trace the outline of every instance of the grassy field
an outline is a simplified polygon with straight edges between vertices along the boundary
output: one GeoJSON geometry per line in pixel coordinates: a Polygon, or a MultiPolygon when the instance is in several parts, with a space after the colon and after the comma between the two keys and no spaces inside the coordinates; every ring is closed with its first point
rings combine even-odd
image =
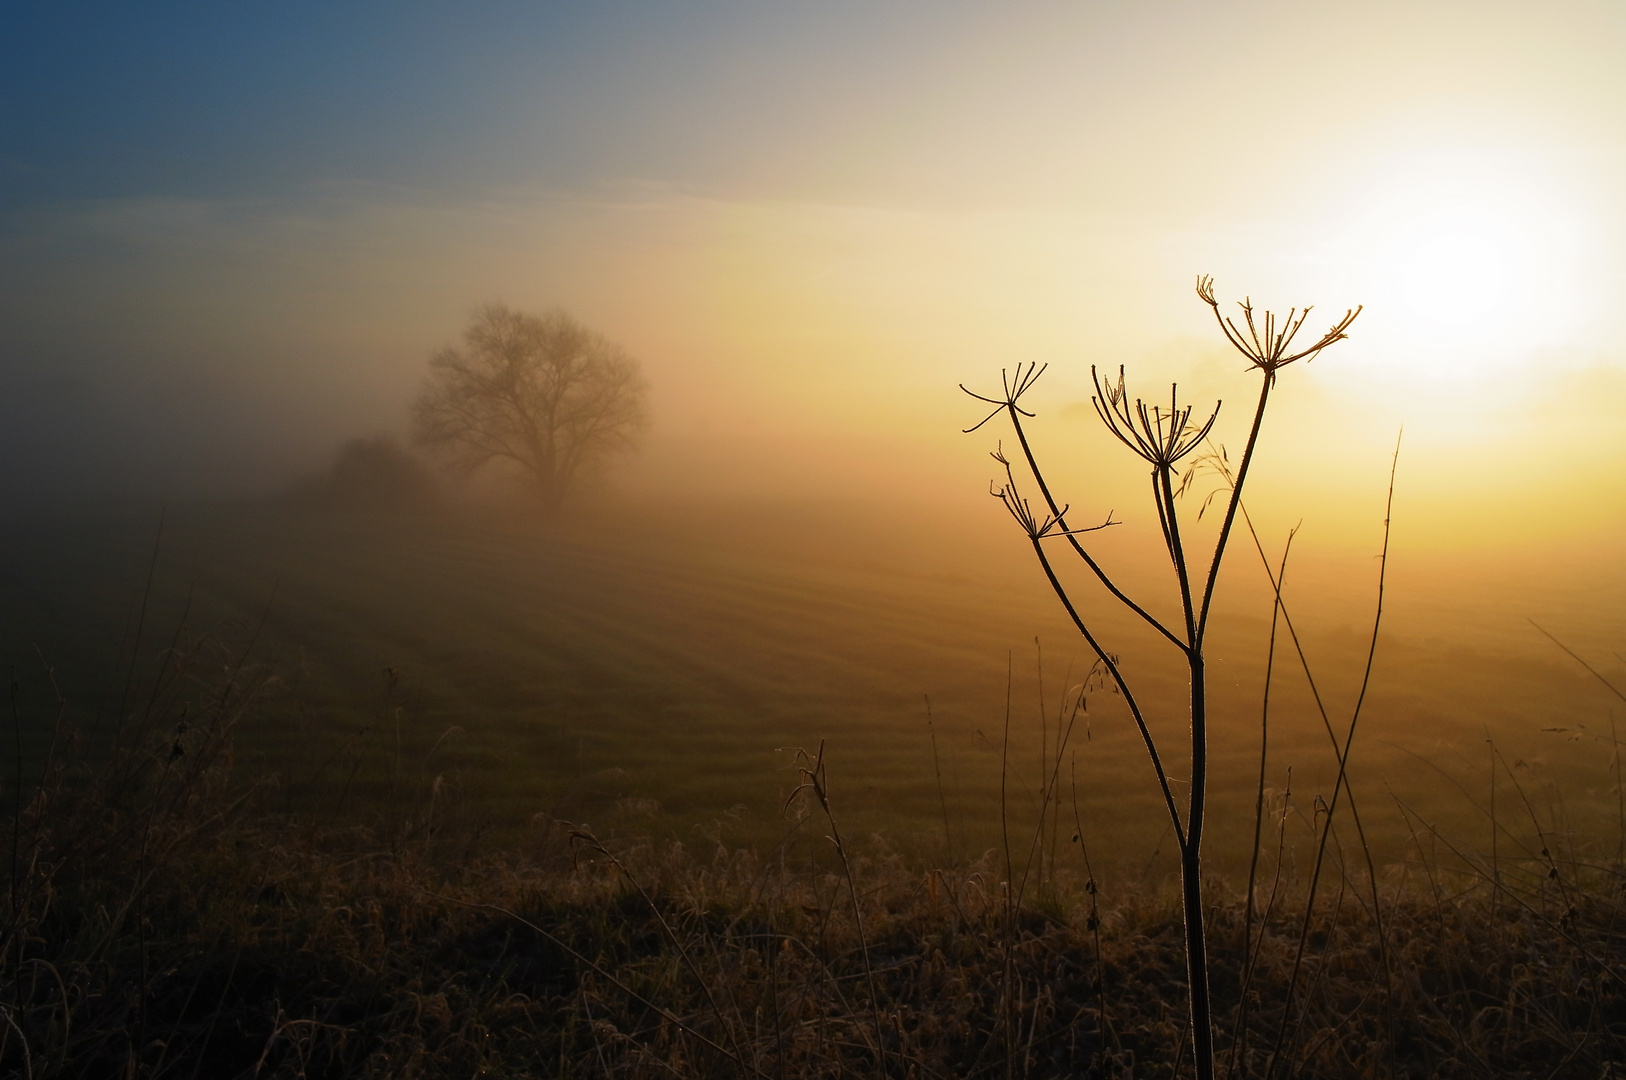
{"type": "MultiPolygon", "coordinates": [[[[42,512],[10,521],[0,552],[3,645],[14,675],[14,731],[0,786],[10,869],[0,879],[0,1068],[35,1076],[1130,1076],[1179,1074],[1186,1044],[1180,914],[1168,886],[1173,862],[1141,749],[1117,699],[1102,689],[1004,523],[960,511],[803,504],[601,510],[555,526],[476,511],[412,516],[297,512],[272,504],[195,504],[153,509],[42,512]],[[820,744],[835,824],[800,785],[820,744]],[[1037,792],[1051,770],[1060,779],[1042,820],[1037,792]]],[[[1215,622],[1211,949],[1222,1055],[1245,1075],[1598,1077],[1626,1061],[1626,977],[1619,972],[1626,816],[1610,691],[1528,623],[1543,621],[1619,686],[1620,566],[1606,559],[1486,564],[1402,556],[1393,560],[1388,612],[1353,772],[1362,828],[1342,809],[1312,907],[1309,870],[1333,757],[1295,654],[1278,652],[1257,893],[1246,900],[1269,594],[1240,558],[1215,622]]],[[[1288,598],[1330,716],[1341,728],[1359,686],[1375,580],[1369,557],[1328,549],[1298,562],[1288,598]]],[[[1133,627],[1105,618],[1179,777],[1181,686],[1133,627]]],[[[1104,543],[1136,588],[1156,587],[1127,529],[1104,543]]]]}
{"type": "MultiPolygon", "coordinates": [[[[314,815],[399,810],[441,779],[440,797],[499,838],[521,838],[534,819],[590,820],[602,831],[771,842],[784,828],[780,808],[797,778],[787,748],[825,746],[834,796],[854,835],[883,834],[898,847],[971,858],[999,841],[1000,758],[1007,756],[1010,811],[1031,816],[1041,774],[1089,661],[998,509],[781,503],[601,509],[559,526],[472,510],[417,516],[299,513],[269,503],[171,506],[159,536],[157,508],[40,511],[12,520],[0,552],[4,658],[16,673],[23,727],[37,736],[53,709],[41,658],[52,666],[76,722],[87,731],[136,706],[154,682],[158,656],[184,627],[275,671],[279,684],[238,734],[241,767],[276,775],[286,801],[314,815]]],[[[1371,840],[1384,858],[1404,858],[1412,835],[1396,799],[1462,836],[1484,837],[1493,748],[1570,828],[1615,831],[1609,693],[1524,621],[1535,615],[1610,673],[1621,632],[1621,571],[1432,561],[1400,551],[1394,559],[1385,634],[1356,752],[1355,782],[1371,840]]],[[[1269,599],[1251,552],[1235,550],[1215,634],[1214,860],[1233,868],[1250,825],[1269,599]]],[[[1162,825],[1141,749],[1116,698],[1095,688],[1067,746],[1064,789],[1111,865],[1156,875],[1162,825]]],[[[1311,551],[1293,572],[1288,596],[1336,724],[1347,723],[1368,635],[1376,565],[1367,555],[1311,551]]],[[[1328,740],[1292,653],[1279,653],[1268,783],[1309,807],[1330,782],[1328,740]]],[[[1180,672],[1157,664],[1155,644],[1112,615],[1102,625],[1153,703],[1170,761],[1180,759],[1180,672]]],[[[1144,587],[1165,585],[1140,567],[1136,534],[1108,535],[1108,552],[1144,587]]]]}

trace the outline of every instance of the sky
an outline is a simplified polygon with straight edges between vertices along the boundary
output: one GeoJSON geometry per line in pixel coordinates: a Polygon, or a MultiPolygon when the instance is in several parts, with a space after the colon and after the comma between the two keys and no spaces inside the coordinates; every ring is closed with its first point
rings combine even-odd
{"type": "Polygon", "coordinates": [[[1306,335],[1364,304],[1349,340],[1285,377],[1264,443],[1260,498],[1276,524],[1306,513],[1369,544],[1397,434],[1406,430],[1399,500],[1421,541],[1444,545],[1618,537],[1626,503],[1626,333],[1611,317],[1626,277],[1626,8],[1610,3],[832,3],[0,4],[0,493],[180,496],[272,491],[355,435],[401,431],[430,354],[455,340],[474,307],[496,299],[527,311],[564,307],[641,358],[656,415],[647,451],[620,479],[629,492],[982,496],[997,432],[959,433],[979,416],[957,385],[991,388],[1003,366],[1050,364],[1032,399],[1036,437],[1090,500],[1133,499],[1139,476],[1090,425],[1089,368],[1126,366],[1132,389],[1178,381],[1193,395],[1226,398],[1219,434],[1233,446],[1253,388],[1191,289],[1197,274],[1214,274],[1220,297],[1277,309],[1314,304],[1306,335]]]}

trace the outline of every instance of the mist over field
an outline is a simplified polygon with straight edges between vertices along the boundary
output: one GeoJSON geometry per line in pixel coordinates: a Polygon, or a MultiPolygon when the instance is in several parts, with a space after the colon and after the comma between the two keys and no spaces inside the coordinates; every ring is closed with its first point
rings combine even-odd
{"type": "MultiPolygon", "coordinates": [[[[1029,807],[1042,775],[1035,763],[1065,717],[1075,715],[1069,776],[1102,858],[1145,858],[1163,831],[1145,756],[1121,702],[1095,673],[1081,716],[1070,709],[1093,661],[1043,581],[1021,534],[978,502],[963,510],[910,502],[653,500],[581,511],[565,524],[477,508],[434,514],[318,509],[224,501],[171,504],[161,526],[150,509],[56,511],[7,520],[4,642],[27,715],[49,717],[56,706],[46,662],[87,732],[107,725],[117,698],[137,705],[159,677],[158,655],[183,630],[270,667],[281,684],[239,734],[240,766],[276,776],[290,798],[339,809],[344,779],[384,803],[387,773],[450,781],[465,812],[500,837],[522,837],[534,815],[593,821],[602,833],[725,834],[740,842],[773,843],[786,827],[779,810],[794,780],[791,749],[824,745],[849,822],[906,849],[978,851],[993,844],[1008,699],[1014,806],[1029,807]],[[132,661],[137,618],[144,619],[144,654],[132,661]]],[[[1621,565],[1553,549],[1521,566],[1399,551],[1392,553],[1383,633],[1353,776],[1370,799],[1394,789],[1433,821],[1469,828],[1475,812],[1454,784],[1482,785],[1486,739],[1563,789],[1578,823],[1613,813],[1608,758],[1598,751],[1613,729],[1611,694],[1527,621],[1537,620],[1619,684],[1621,565]]],[[[1270,593],[1255,554],[1240,547],[1215,619],[1213,768],[1223,822],[1209,842],[1213,865],[1235,869],[1254,776],[1270,593]]],[[[1329,708],[1345,722],[1359,684],[1376,587],[1375,559],[1317,539],[1307,525],[1298,537],[1286,595],[1329,708]]],[[[1273,789],[1324,790],[1333,773],[1324,733],[1291,653],[1278,652],[1270,772],[1273,789]]],[[[1093,600],[1096,630],[1120,654],[1181,774],[1182,674],[1151,636],[1093,600]]],[[[1173,615],[1173,576],[1147,559],[1144,519],[1100,547],[1124,583],[1173,615]]],[[[1371,830],[1381,858],[1404,856],[1403,820],[1393,811],[1373,810],[1371,830]]]]}
{"type": "MultiPolygon", "coordinates": [[[[1050,365],[1025,401],[1036,452],[1074,516],[1121,522],[1090,541],[1162,618],[1177,604],[1140,463],[1096,419],[1091,366],[1156,402],[1172,383],[1202,410],[1223,399],[1213,443],[1239,452],[1256,383],[1191,286],[1213,272],[1224,313],[1314,305],[1306,336],[1364,303],[1347,341],[1284,374],[1263,431],[1246,507],[1272,560],[1297,526],[1286,597],[1340,712],[1353,704],[1373,615],[1388,473],[1400,437],[1386,607],[1356,771],[1362,784],[1422,784],[1490,737],[1558,772],[1596,765],[1583,751],[1612,723],[1610,691],[1534,626],[1533,619],[1619,686],[1622,640],[1626,340],[1610,317],[1623,237],[1616,11],[1574,4],[1560,20],[1456,5],[1388,8],[1352,27],[1329,9],[1276,21],[1269,5],[1208,9],[832,9],[818,15],[723,4],[694,13],[525,11],[237,14],[179,8],[73,19],[9,8],[0,98],[11,132],[0,166],[0,493],[4,493],[3,655],[35,717],[51,710],[43,660],[82,720],[128,700],[178,627],[247,643],[288,682],[247,745],[268,770],[342,751],[400,707],[416,770],[449,773],[505,828],[567,801],[655,800],[690,825],[747,804],[762,835],[789,774],[780,748],[829,742],[833,770],[877,828],[917,839],[944,825],[929,738],[940,735],[966,830],[986,840],[1008,685],[1017,745],[1052,740],[1058,702],[1091,665],[1016,527],[986,491],[1012,435],[958,387],[989,394],[1017,364],[1050,365]],[[411,437],[430,362],[492,302],[523,312],[567,311],[641,364],[651,424],[551,517],[510,481],[461,482],[411,437]],[[440,494],[408,507],[330,482],[342,446],[380,436],[421,459],[440,494]],[[1240,61],[1242,40],[1277,58],[1267,73],[1240,61]]],[[[1219,588],[1220,787],[1248,788],[1272,602],[1251,538],[1237,537],[1219,588]]],[[[1093,695],[1085,764],[1103,778],[1083,796],[1102,821],[1156,822],[1134,731],[1104,690],[1093,695]]],[[[1098,595],[1089,599],[1112,652],[1148,681],[1171,746],[1181,738],[1179,671],[1098,595]]],[[[1283,655],[1278,773],[1327,781],[1313,706],[1283,655]]],[[[1208,474],[1181,501],[1191,517],[1219,480],[1208,474]]]]}

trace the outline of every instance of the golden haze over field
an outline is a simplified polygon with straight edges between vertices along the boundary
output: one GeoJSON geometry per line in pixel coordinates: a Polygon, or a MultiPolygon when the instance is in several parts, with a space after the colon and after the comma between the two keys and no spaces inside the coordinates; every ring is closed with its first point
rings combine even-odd
{"type": "MultiPolygon", "coordinates": [[[[3,95],[15,123],[0,200],[1,482],[23,535],[63,507],[264,496],[326,466],[346,438],[408,431],[408,410],[436,350],[453,343],[480,304],[565,309],[640,360],[651,395],[642,452],[583,502],[654,523],[719,507],[717,521],[814,515],[824,544],[754,547],[788,571],[820,557],[859,560],[876,535],[957,580],[979,580],[998,559],[1011,610],[1054,621],[1037,570],[986,488],[1008,431],[960,432],[982,416],[958,384],[984,392],[1027,363],[1050,365],[1026,403],[1039,413],[1029,429],[1060,495],[1094,521],[1113,510],[1122,524],[1098,537],[1122,572],[1171,602],[1143,471],[1102,429],[1089,404],[1092,365],[1153,400],[1224,401],[1213,438],[1235,454],[1245,433],[1255,380],[1191,290],[1197,273],[1213,273],[1226,310],[1314,305],[1306,335],[1363,304],[1348,341],[1283,373],[1260,446],[1247,506],[1272,552],[1300,524],[1295,601],[1351,632],[1365,620],[1373,589],[1391,451],[1404,428],[1395,494],[1391,628],[1428,648],[1480,650],[1471,665],[1554,649],[1524,621],[1534,616],[1605,668],[1620,647],[1626,337],[1613,315],[1626,267],[1623,17],[1613,5],[704,6],[692,10],[125,14],[83,36],[47,13],[9,15],[3,95]]],[[[239,598],[314,561],[305,541],[254,558],[194,545],[179,580],[237,565],[239,598]]],[[[16,575],[14,611],[76,612],[89,573],[68,564],[16,575]]],[[[983,706],[994,707],[1006,651],[1062,627],[985,614],[983,706]]],[[[1234,546],[1222,597],[1238,617],[1263,618],[1254,554],[1234,546]]],[[[474,592],[459,598],[482,635],[501,622],[474,592]]],[[[899,698],[934,690],[921,670],[898,668],[899,698]]],[[[357,638],[400,598],[357,608],[357,638]]],[[[411,558],[412,573],[455,577],[465,569],[411,558]]],[[[1184,505],[1192,514],[1213,483],[1200,478],[1184,505]]],[[[413,591],[400,566],[377,587],[413,591]]]]}

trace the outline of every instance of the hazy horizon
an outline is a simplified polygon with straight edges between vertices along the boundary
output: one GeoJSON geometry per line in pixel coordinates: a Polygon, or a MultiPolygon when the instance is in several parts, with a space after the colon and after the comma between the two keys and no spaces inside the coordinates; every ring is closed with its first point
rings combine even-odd
{"type": "Polygon", "coordinates": [[[979,414],[956,386],[989,387],[1003,366],[1047,362],[1034,431],[1073,480],[1074,505],[1126,508],[1134,467],[1088,430],[1089,365],[1127,366],[1132,387],[1155,397],[1172,378],[1199,398],[1225,397],[1221,428],[1232,443],[1253,389],[1191,290],[1197,273],[1215,274],[1220,297],[1278,309],[1315,304],[1306,335],[1365,303],[1348,342],[1283,377],[1254,498],[1278,532],[1303,515],[1334,532],[1369,529],[1398,429],[1406,428],[1398,498],[1413,543],[1444,550],[1616,539],[1622,519],[1626,336],[1608,317],[1614,287],[1626,276],[1626,217],[1613,197],[1626,170],[1625,79],[1612,59],[1624,16],[1608,4],[1377,6],[1352,22],[1336,7],[1174,4],[1121,8],[822,5],[818,12],[714,3],[678,10],[499,5],[470,10],[293,7],[261,15],[194,6],[13,5],[0,19],[0,109],[12,134],[0,156],[0,364],[9,379],[0,414],[8,498],[263,494],[323,465],[345,438],[406,429],[406,407],[434,350],[454,341],[477,304],[568,310],[639,357],[652,384],[653,430],[615,484],[624,495],[980,499],[996,434],[959,435],[979,414]]]}

